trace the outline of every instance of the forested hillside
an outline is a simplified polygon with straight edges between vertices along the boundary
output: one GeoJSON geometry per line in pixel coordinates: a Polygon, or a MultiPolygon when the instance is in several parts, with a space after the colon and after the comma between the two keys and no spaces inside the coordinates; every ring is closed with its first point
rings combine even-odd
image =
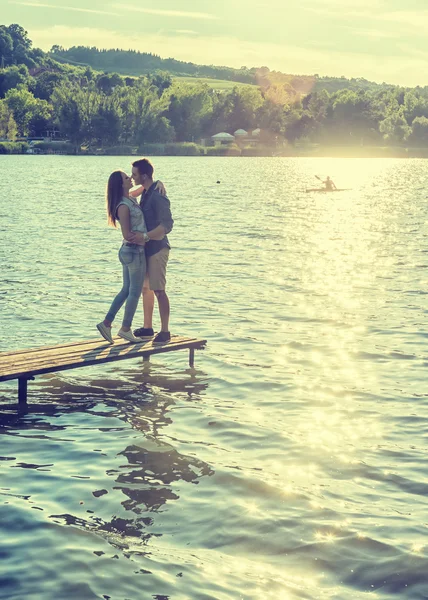
{"type": "Polygon", "coordinates": [[[90,147],[130,145],[137,147],[147,143],[194,142],[222,131],[233,133],[237,129],[261,129],[263,142],[271,146],[308,142],[326,145],[389,145],[428,146],[428,88],[405,89],[395,86],[374,84],[362,79],[324,78],[292,75],[271,71],[267,68],[234,70],[223,67],[203,67],[147,54],[87,49],[65,51],[56,45],[49,55],[34,47],[26,31],[18,25],[0,26],[0,137],[13,140],[18,136],[38,136],[55,135],[71,141],[77,148],[83,145],[90,147]],[[136,64],[145,64],[145,74],[137,77],[99,71],[87,65],[64,64],[65,54],[71,53],[76,62],[88,62],[88,57],[96,58],[99,70],[114,64],[120,70],[124,56],[133,56],[136,64]],[[195,79],[195,84],[172,79],[171,73],[190,74],[184,68],[195,71],[190,75],[215,76],[254,84],[217,91],[195,79]]]}
{"type": "MultiPolygon", "coordinates": [[[[157,70],[167,71],[173,76],[183,76],[199,78],[209,78],[258,85],[270,70],[266,67],[242,67],[238,69],[224,66],[204,65],[181,61],[170,58],[164,59],[155,54],[131,50],[109,49],[99,49],[95,47],[74,46],[67,49],[55,44],[48,55],[55,60],[81,66],[89,66],[94,69],[109,72],[115,72],[132,76],[146,75],[157,70]]],[[[294,80],[294,88],[300,91],[310,90],[315,91],[326,90],[330,93],[336,92],[342,89],[366,90],[385,87],[361,78],[355,79],[348,79],[341,77],[299,76],[273,72],[275,77],[281,77],[290,82],[294,80]]]]}

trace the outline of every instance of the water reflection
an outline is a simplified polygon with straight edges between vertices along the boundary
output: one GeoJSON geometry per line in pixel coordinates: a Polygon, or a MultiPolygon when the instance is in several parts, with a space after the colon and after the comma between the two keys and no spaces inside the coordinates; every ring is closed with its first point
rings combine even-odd
{"type": "MultiPolygon", "coordinates": [[[[125,369],[116,368],[104,379],[92,377],[82,383],[82,376],[74,382],[55,376],[40,378],[24,414],[16,414],[16,404],[2,404],[0,415],[0,439],[9,436],[42,439],[54,444],[63,441],[67,444],[45,463],[40,465],[8,455],[1,459],[11,467],[52,473],[53,478],[63,479],[64,473],[80,481],[82,487],[69,490],[69,500],[62,503],[66,510],[52,512],[41,504],[40,510],[46,510],[52,522],[89,531],[101,536],[116,548],[126,549],[144,546],[151,537],[162,535],[153,531],[155,516],[168,502],[180,500],[180,482],[187,484],[198,484],[201,478],[215,474],[210,465],[193,456],[186,456],[162,439],[162,431],[173,422],[172,410],[178,401],[197,403],[208,388],[208,379],[204,372],[191,369],[169,371],[144,361],[140,370],[133,365],[125,369]],[[108,447],[103,452],[95,449],[93,471],[71,461],[68,455],[76,451],[82,424],[84,429],[93,429],[93,447],[108,447]],[[83,509],[84,502],[76,499],[88,496],[89,490],[92,497],[101,503],[92,510],[83,509]],[[98,478],[103,464],[105,473],[104,484],[98,487],[92,480],[98,478]],[[119,431],[126,444],[122,450],[117,448],[118,438],[111,431],[119,431]],[[103,506],[107,506],[112,515],[109,519],[102,515],[103,506]],[[79,504],[79,510],[71,512],[67,503],[79,504]]],[[[24,497],[31,503],[32,493],[24,497]]],[[[10,488],[3,488],[3,493],[8,493],[10,488]]]]}
{"type": "Polygon", "coordinates": [[[138,514],[142,512],[141,505],[144,505],[146,511],[156,512],[169,500],[176,500],[180,497],[173,492],[169,486],[174,482],[183,481],[198,484],[201,477],[213,475],[214,471],[206,464],[196,459],[181,455],[173,448],[163,443],[157,451],[149,450],[147,447],[143,448],[135,446],[130,446],[121,453],[128,459],[128,472],[119,474],[116,480],[118,484],[138,484],[138,489],[121,486],[121,491],[130,498],[122,504],[126,510],[132,510],[138,514]]]}

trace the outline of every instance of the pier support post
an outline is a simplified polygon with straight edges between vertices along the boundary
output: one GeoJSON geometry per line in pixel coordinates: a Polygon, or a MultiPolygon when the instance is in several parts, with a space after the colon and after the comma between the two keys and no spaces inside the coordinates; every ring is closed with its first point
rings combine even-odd
{"type": "Polygon", "coordinates": [[[194,358],[195,352],[194,348],[190,348],[189,351],[189,365],[190,367],[194,367],[194,358]]]}
{"type": "Polygon", "coordinates": [[[34,377],[20,377],[18,380],[18,399],[19,405],[26,405],[27,403],[27,386],[28,380],[34,380],[34,377]]]}

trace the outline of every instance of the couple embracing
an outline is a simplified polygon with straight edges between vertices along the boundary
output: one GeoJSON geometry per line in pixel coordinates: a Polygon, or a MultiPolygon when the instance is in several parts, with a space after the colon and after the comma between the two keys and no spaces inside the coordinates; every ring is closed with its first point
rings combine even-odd
{"type": "Polygon", "coordinates": [[[104,320],[97,325],[98,330],[107,341],[113,345],[112,324],[120,308],[125,304],[123,321],[117,335],[131,343],[138,343],[153,338],[153,344],[164,344],[170,341],[169,323],[170,307],[166,290],[166,271],[170,247],[167,236],[172,229],[173,223],[169,201],[162,183],[153,181],[154,168],[150,161],[144,158],[132,163],[132,177],[121,171],[114,171],[109,178],[107,188],[107,212],[109,225],[116,226],[119,222],[124,240],[119,251],[119,260],[122,266],[123,276],[123,287],[114,299],[104,320]],[[141,294],[143,295],[144,327],[131,331],[132,323],[141,294]],[[162,330],[154,337],[152,323],[155,295],[158,303],[162,330]],[[139,204],[134,196],[142,192],[139,204]],[[131,191],[133,183],[139,187],[136,191],[131,191]]]}

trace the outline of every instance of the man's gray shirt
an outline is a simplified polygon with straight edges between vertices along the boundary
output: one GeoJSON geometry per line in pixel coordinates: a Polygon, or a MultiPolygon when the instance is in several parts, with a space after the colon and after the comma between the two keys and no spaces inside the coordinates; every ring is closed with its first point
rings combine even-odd
{"type": "MultiPolygon", "coordinates": [[[[168,198],[159,193],[156,189],[157,182],[154,182],[150,188],[144,192],[141,198],[140,203],[143,212],[147,230],[149,232],[154,229],[159,225],[163,225],[167,233],[171,232],[173,225],[173,221],[170,206],[170,202],[168,198]]],[[[171,248],[166,234],[162,240],[151,240],[145,244],[146,257],[150,257],[166,247],[171,248]]]]}

